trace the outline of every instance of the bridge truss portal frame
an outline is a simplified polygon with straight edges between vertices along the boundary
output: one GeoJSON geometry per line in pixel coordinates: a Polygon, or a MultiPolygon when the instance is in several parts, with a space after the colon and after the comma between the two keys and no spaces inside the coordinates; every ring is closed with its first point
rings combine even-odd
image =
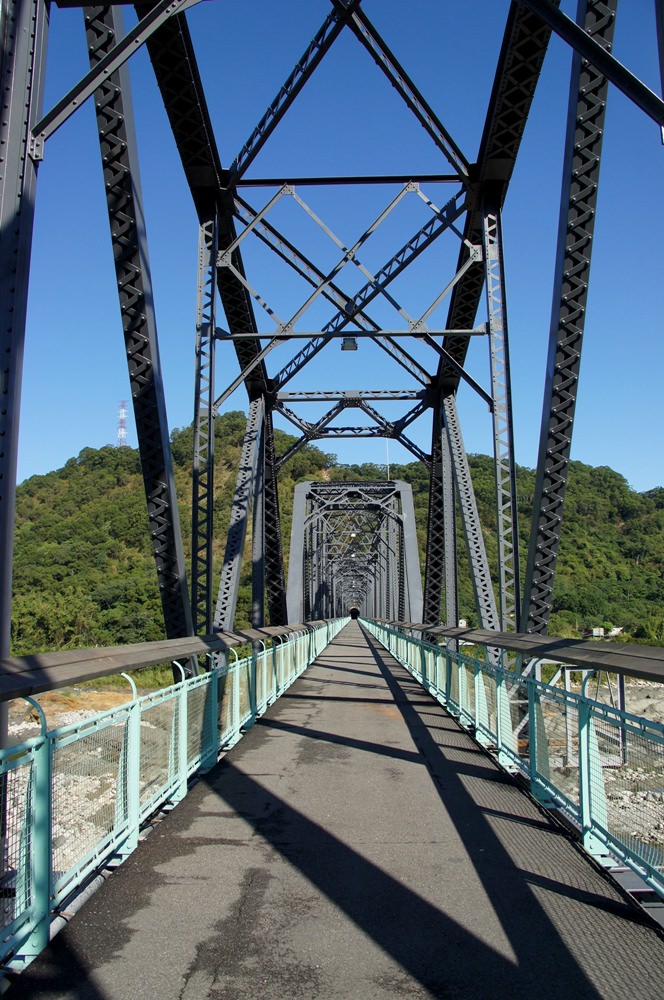
{"type": "MultiPolygon", "coordinates": [[[[510,6],[477,160],[468,159],[368,17],[359,0],[332,0],[328,16],[229,168],[222,167],[185,13],[197,0],[170,0],[135,4],[139,22],[125,35],[118,8],[83,6],[91,71],[45,115],[42,106],[49,10],[46,0],[2,0],[2,72],[4,103],[0,140],[6,152],[1,177],[2,382],[0,386],[0,656],[8,656],[17,438],[30,254],[38,167],[50,137],[89,96],[94,96],[122,323],[155,560],[167,636],[200,634],[233,626],[248,519],[253,516],[253,624],[283,625],[288,618],[277,479],[281,466],[310,441],[362,436],[396,439],[427,467],[430,477],[423,612],[412,616],[429,623],[457,623],[456,521],[460,521],[470,564],[480,628],[546,632],[550,609],[570,451],[583,334],[608,82],[617,86],[662,127],[664,103],[610,55],[617,0],[579,0],[576,22],[559,11],[557,0],[514,0],[510,6]],[[552,30],[574,47],[556,274],[532,532],[524,587],[520,583],[506,299],[501,228],[501,213],[552,30]],[[189,593],[171,459],[126,61],[139,46],[146,45],[200,225],[194,419],[192,559],[189,593]],[[356,37],[437,147],[447,172],[429,176],[246,178],[247,170],[343,31],[356,37]],[[322,349],[341,339],[371,338],[415,384],[414,390],[292,392],[285,387],[322,349]],[[216,607],[213,615],[214,418],[224,400],[242,383],[248,393],[249,415],[216,607]],[[489,566],[455,402],[462,381],[490,407],[493,425],[497,509],[498,567],[489,566]],[[317,216],[301,192],[313,185],[367,184],[390,184],[398,190],[370,226],[347,248],[317,216]],[[308,284],[311,293],[285,320],[270,310],[275,326],[269,334],[259,330],[253,304],[269,308],[244,266],[242,252],[247,239],[257,239],[308,284]],[[423,316],[410,316],[393,296],[390,283],[443,236],[460,238],[458,265],[423,316]],[[358,258],[363,246],[405,198],[424,202],[430,217],[378,270],[369,271],[358,258]],[[269,214],[284,199],[290,199],[338,246],[338,262],[331,270],[321,268],[279,231],[269,214]],[[463,367],[472,337],[486,337],[491,361],[491,386],[481,386],[463,367]],[[232,345],[241,373],[217,395],[214,358],[221,344],[232,345]],[[297,427],[299,439],[283,456],[276,455],[273,420],[276,413],[297,427]],[[431,452],[426,454],[406,433],[411,423],[428,413],[432,419],[431,452]],[[304,332],[296,327],[312,304],[330,304],[332,316],[320,329],[304,332]],[[371,304],[379,298],[397,309],[404,327],[387,330],[372,317],[371,304]],[[287,341],[295,345],[292,360],[272,376],[265,365],[271,350],[287,341]],[[292,406],[325,399],[332,405],[323,417],[308,422],[292,406]],[[352,295],[342,289],[342,270],[349,264],[359,267],[365,283],[352,295]],[[244,196],[251,185],[270,188],[268,203],[256,211],[244,196]],[[401,418],[388,420],[375,405],[386,400],[409,404],[401,418]],[[430,184],[449,184],[454,191],[439,208],[424,190],[430,184]],[[430,330],[427,318],[449,296],[446,328],[430,330]],[[431,364],[423,364],[408,350],[411,337],[429,346],[431,364]],[[337,423],[346,409],[360,410],[370,426],[337,423]],[[487,324],[475,325],[484,288],[487,296],[487,324]]],[[[312,617],[320,613],[320,600],[310,598],[312,617]]],[[[655,3],[659,28],[664,20],[661,2],[655,3]]],[[[313,547],[314,562],[326,550],[313,547]]],[[[387,517],[388,533],[399,520],[387,517]]],[[[400,595],[397,618],[406,609],[400,595]]]]}

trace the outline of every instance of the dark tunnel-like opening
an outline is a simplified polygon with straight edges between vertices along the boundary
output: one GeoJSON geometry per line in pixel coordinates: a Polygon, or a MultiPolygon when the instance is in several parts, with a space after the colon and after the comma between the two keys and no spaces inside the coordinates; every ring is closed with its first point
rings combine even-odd
{"type": "Polygon", "coordinates": [[[349,614],[352,620],[354,620],[358,619],[359,615],[359,610],[358,608],[353,606],[349,608],[349,614]]]}

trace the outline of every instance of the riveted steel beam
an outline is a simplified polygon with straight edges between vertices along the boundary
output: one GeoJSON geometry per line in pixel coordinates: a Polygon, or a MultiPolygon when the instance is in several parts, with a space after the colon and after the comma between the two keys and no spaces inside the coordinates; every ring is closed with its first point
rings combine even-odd
{"type": "MultiPolygon", "coordinates": [[[[524,590],[522,624],[528,632],[547,633],[567,482],[584,331],[608,83],[601,73],[576,52],[572,67],[557,256],[547,369],[534,501],[534,512],[524,590]]],[[[580,0],[577,18],[592,37],[610,50],[613,37],[617,0],[580,0]]]]}
{"type": "Polygon", "coordinates": [[[192,488],[192,572],[191,576],[192,612],[196,634],[207,635],[211,633],[212,619],[212,573],[214,474],[214,391],[216,276],[216,259],[218,239],[217,217],[215,212],[212,217],[200,226],[199,234],[195,380],[194,393],[194,444],[192,488]]]}
{"type": "Polygon", "coordinates": [[[483,228],[489,334],[494,452],[494,469],[496,489],[500,628],[504,631],[519,631],[520,613],[520,589],[516,483],[514,454],[508,331],[499,192],[492,200],[487,186],[483,228]]]}
{"type": "Polygon", "coordinates": [[[251,503],[260,455],[260,445],[263,429],[265,408],[263,399],[259,398],[250,403],[249,412],[241,454],[235,493],[232,506],[225,554],[221,574],[214,618],[214,630],[232,630],[237,603],[243,554],[251,503]]]}
{"type": "MultiPolygon", "coordinates": [[[[17,474],[18,435],[27,307],[28,287],[38,165],[29,157],[29,137],[31,128],[41,113],[43,95],[48,27],[48,5],[41,0],[2,0],[0,7],[0,78],[3,112],[0,119],[0,347],[2,362],[0,369],[0,657],[10,656],[12,578],[14,542],[15,495],[17,474]]],[[[0,749],[7,745],[8,709],[6,702],[0,708],[0,749]]],[[[4,830],[6,804],[2,804],[1,821],[4,830]]]]}
{"type": "MultiPolygon", "coordinates": [[[[167,421],[143,214],[127,67],[123,66],[107,78],[95,93],[95,104],[119,299],[151,535],[166,631],[168,638],[194,634],[189,600],[167,421]]],[[[86,33],[91,66],[95,66],[124,33],[119,8],[96,7],[85,10],[86,33]]]]}
{"type": "MultiPolygon", "coordinates": [[[[505,196],[514,167],[552,31],[535,13],[514,1],[510,7],[474,174],[475,182],[470,188],[467,212],[457,270],[461,270],[482,240],[482,218],[483,184],[487,181],[500,181],[505,196]]],[[[481,261],[475,261],[452,292],[446,325],[451,328],[473,328],[484,285],[484,268],[481,261]]],[[[443,344],[459,364],[463,365],[470,341],[456,340],[443,344]]],[[[438,375],[451,377],[452,384],[458,384],[458,377],[446,370],[445,359],[441,359],[438,375]]]]}
{"type": "Polygon", "coordinates": [[[478,620],[485,624],[481,627],[497,629],[499,620],[496,603],[470,470],[459,423],[455,399],[453,395],[448,395],[443,399],[444,423],[450,448],[464,536],[469,559],[478,620]]]}
{"type": "Polygon", "coordinates": [[[527,6],[562,38],[567,42],[609,82],[614,84],[620,90],[635,104],[658,124],[664,127],[664,102],[639,79],[614,57],[592,32],[582,25],[582,14],[577,17],[578,24],[561,11],[549,0],[518,0],[527,6]]]}

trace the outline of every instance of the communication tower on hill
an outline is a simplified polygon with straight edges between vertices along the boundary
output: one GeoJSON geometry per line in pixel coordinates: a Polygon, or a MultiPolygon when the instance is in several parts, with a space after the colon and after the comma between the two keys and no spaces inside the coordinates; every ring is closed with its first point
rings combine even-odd
{"type": "Polygon", "coordinates": [[[127,402],[123,400],[119,403],[118,417],[117,440],[117,447],[122,447],[127,445],[127,430],[126,426],[127,408],[127,402]]]}

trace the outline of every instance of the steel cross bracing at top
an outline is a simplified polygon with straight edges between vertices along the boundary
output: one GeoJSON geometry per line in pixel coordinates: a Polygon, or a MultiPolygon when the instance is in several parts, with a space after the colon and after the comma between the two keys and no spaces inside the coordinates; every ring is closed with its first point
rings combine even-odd
{"type": "MultiPolygon", "coordinates": [[[[484,127],[478,151],[463,149],[439,112],[440,94],[424,95],[369,16],[369,0],[321,0],[322,24],[288,75],[235,157],[223,166],[185,11],[197,0],[135,4],[137,22],[125,34],[119,9],[60,0],[61,7],[82,6],[91,70],[46,113],[42,107],[49,11],[47,0],[2,0],[4,114],[2,120],[2,382],[0,387],[1,655],[8,655],[17,433],[37,166],[48,153],[48,141],[91,95],[94,100],[119,303],[155,560],[167,635],[204,634],[234,625],[248,525],[252,518],[252,625],[346,613],[348,603],[368,614],[457,623],[457,525],[465,542],[480,628],[546,632],[561,529],[583,337],[607,91],[611,82],[662,127],[664,103],[611,55],[617,0],[580,0],[574,20],[553,0],[505,0],[505,29],[488,106],[475,110],[484,127]],[[552,31],[574,49],[554,294],[531,537],[523,588],[520,571],[502,212],[552,31]],[[199,223],[197,296],[195,345],[192,564],[186,572],[172,465],[127,65],[127,59],[145,45],[199,223]],[[434,147],[438,170],[397,172],[385,161],[379,174],[251,175],[284,118],[338,46],[350,39],[434,147]],[[309,442],[349,437],[394,439],[427,468],[429,489],[422,613],[411,502],[405,483],[377,483],[375,496],[353,484],[305,484],[297,489],[287,598],[277,476],[280,469],[309,442]],[[248,397],[248,417],[216,600],[213,569],[215,418],[231,394],[243,384],[248,397]],[[462,434],[457,394],[461,385],[483,402],[490,416],[494,447],[497,561],[489,563],[462,434]],[[348,352],[373,347],[406,385],[401,389],[314,386],[314,359],[340,345],[348,352]],[[350,232],[342,214],[319,208],[321,189],[342,200],[352,191],[370,191],[374,215],[350,232]],[[478,340],[486,343],[488,378],[480,380],[467,369],[469,347],[478,340]],[[297,438],[281,455],[276,452],[274,417],[297,429],[297,438]],[[413,300],[401,277],[407,272],[428,288],[413,300]],[[233,371],[215,357],[230,346],[237,362],[233,371]],[[427,452],[411,429],[428,420],[427,452]],[[346,422],[348,409],[361,414],[361,424],[346,422]],[[301,414],[303,404],[314,406],[312,420],[301,414]],[[266,280],[268,259],[279,278],[266,280]],[[457,259],[445,276],[441,262],[457,259]]],[[[655,1],[661,39],[664,5],[655,1]]],[[[371,377],[355,368],[354,385],[371,377]]],[[[338,137],[330,133],[330,165],[338,137]]]]}

